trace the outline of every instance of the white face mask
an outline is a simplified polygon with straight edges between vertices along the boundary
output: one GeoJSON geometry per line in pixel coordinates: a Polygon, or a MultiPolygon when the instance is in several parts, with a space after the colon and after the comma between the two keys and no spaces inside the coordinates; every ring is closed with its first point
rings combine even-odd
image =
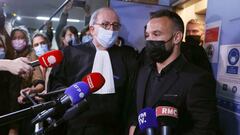
{"type": "Polygon", "coordinates": [[[4,59],[6,54],[4,48],[0,48],[0,59],[4,59]]]}
{"type": "Polygon", "coordinates": [[[36,47],[34,47],[35,52],[38,57],[44,54],[49,51],[48,48],[47,44],[40,44],[36,47]]]}
{"type": "Polygon", "coordinates": [[[115,31],[107,30],[101,27],[100,26],[97,30],[97,36],[96,38],[99,43],[105,48],[109,48],[113,46],[118,37],[118,31],[115,31]]]}

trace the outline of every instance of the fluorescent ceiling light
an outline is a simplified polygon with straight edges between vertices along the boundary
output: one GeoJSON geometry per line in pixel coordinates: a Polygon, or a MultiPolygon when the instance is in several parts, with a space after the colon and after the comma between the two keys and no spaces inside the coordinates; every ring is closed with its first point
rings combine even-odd
{"type": "MultiPolygon", "coordinates": [[[[39,17],[36,17],[37,20],[49,20],[49,17],[37,16],[39,17]]],[[[67,19],[68,22],[80,22],[80,20],[76,19],[67,19]]],[[[53,17],[52,20],[53,21],[59,21],[61,19],[53,17]]]]}

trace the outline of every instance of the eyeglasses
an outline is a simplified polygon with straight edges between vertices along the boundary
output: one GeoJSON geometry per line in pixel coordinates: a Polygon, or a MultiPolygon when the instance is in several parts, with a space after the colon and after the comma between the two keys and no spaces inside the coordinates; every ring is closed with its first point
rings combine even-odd
{"type": "Polygon", "coordinates": [[[107,30],[109,30],[111,27],[111,25],[114,31],[118,31],[120,29],[121,25],[121,24],[117,22],[112,23],[106,22],[102,22],[104,23],[95,23],[96,25],[100,25],[102,27],[107,30]]]}

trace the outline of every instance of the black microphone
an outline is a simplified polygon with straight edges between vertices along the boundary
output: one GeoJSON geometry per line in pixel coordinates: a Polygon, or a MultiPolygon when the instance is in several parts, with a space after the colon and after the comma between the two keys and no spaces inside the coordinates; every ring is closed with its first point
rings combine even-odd
{"type": "Polygon", "coordinates": [[[70,87],[65,90],[65,95],[57,99],[57,101],[58,105],[56,107],[52,108],[49,109],[40,113],[32,120],[32,124],[34,124],[44,120],[55,113],[56,109],[56,108],[67,107],[67,109],[69,105],[74,105],[76,104],[85,98],[85,96],[89,94],[90,93],[89,89],[90,89],[87,83],[83,82],[78,82],[74,84],[70,86],[70,87]]]}
{"type": "Polygon", "coordinates": [[[38,131],[36,134],[39,135],[45,134],[49,132],[60,125],[61,124],[66,121],[73,119],[73,117],[79,114],[80,114],[88,109],[89,109],[89,107],[86,99],[83,100],[79,103],[68,109],[60,119],[56,121],[53,121],[45,130],[43,129],[38,131]]]}
{"type": "Polygon", "coordinates": [[[75,116],[78,114],[79,114],[87,110],[88,108],[89,110],[89,107],[86,99],[83,100],[79,103],[68,109],[64,114],[62,118],[62,119],[66,121],[70,120],[75,116]]]}
{"type": "Polygon", "coordinates": [[[48,98],[49,98],[55,95],[61,94],[68,88],[61,88],[63,89],[59,89],[51,92],[45,93],[40,93],[34,94],[31,96],[38,96],[45,99],[48,98]]]}
{"type": "Polygon", "coordinates": [[[34,114],[36,114],[46,109],[48,109],[56,105],[56,102],[54,101],[50,101],[45,103],[35,105],[21,110],[0,116],[0,126],[3,125],[19,120],[20,120],[26,117],[30,116],[34,114]]]}
{"type": "Polygon", "coordinates": [[[160,101],[157,105],[155,109],[159,127],[160,131],[157,131],[161,133],[161,135],[171,135],[175,134],[175,130],[177,126],[178,120],[178,112],[177,107],[173,104],[167,101],[160,101]]]}

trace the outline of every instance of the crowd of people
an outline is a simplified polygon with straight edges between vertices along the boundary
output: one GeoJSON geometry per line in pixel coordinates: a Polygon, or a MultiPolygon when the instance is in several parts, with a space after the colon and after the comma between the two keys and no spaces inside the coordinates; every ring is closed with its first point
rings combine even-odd
{"type": "MultiPolygon", "coordinates": [[[[14,27],[9,36],[4,28],[4,24],[0,26],[0,75],[4,76],[0,84],[1,89],[0,106],[0,115],[2,115],[29,107],[32,105],[25,95],[53,92],[62,88],[66,88],[79,81],[87,74],[94,72],[99,72],[105,77],[105,84],[101,89],[87,97],[88,110],[76,115],[74,119],[68,120],[48,134],[89,135],[136,135],[144,134],[139,130],[137,117],[140,110],[147,107],[154,108],[163,101],[170,102],[175,105],[178,110],[178,121],[174,130],[174,134],[183,135],[215,135],[220,134],[218,127],[218,116],[216,104],[216,98],[215,87],[216,83],[212,73],[212,69],[205,52],[203,48],[204,42],[204,26],[195,19],[189,21],[186,28],[186,35],[185,42],[182,41],[184,36],[184,25],[181,17],[174,12],[169,10],[160,10],[151,13],[144,32],[146,43],[145,48],[139,53],[131,47],[125,45],[124,39],[118,35],[121,28],[121,19],[113,9],[108,7],[104,7],[97,10],[90,16],[88,7],[86,10],[89,22],[82,31],[79,37],[77,27],[67,25],[68,12],[72,7],[72,0],[63,10],[56,32],[55,37],[58,49],[62,51],[64,57],[61,63],[52,68],[45,68],[41,66],[31,67],[29,63],[37,59],[42,55],[51,50],[51,44],[53,37],[50,22],[47,22],[49,27],[46,33],[33,33],[31,36],[26,27],[20,26],[14,27]]],[[[0,127],[0,135],[29,135],[34,133],[34,126],[30,123],[33,116],[0,127]]],[[[36,102],[42,102],[41,98],[35,97],[36,102]]],[[[155,133],[160,134],[160,128],[156,128],[155,133]]],[[[62,114],[56,114],[56,119],[62,116],[62,114]]],[[[48,100],[56,99],[55,95],[48,100]]]]}

